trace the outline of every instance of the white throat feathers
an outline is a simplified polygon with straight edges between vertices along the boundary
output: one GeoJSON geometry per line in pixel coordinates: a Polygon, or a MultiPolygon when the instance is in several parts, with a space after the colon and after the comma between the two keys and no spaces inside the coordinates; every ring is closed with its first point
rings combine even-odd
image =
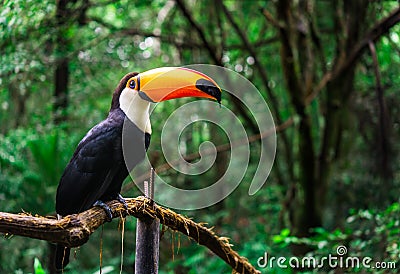
{"type": "Polygon", "coordinates": [[[139,96],[138,92],[132,90],[126,87],[121,93],[119,100],[120,104],[120,107],[130,121],[134,123],[139,129],[146,133],[152,134],[152,132],[149,114],[150,102],[144,100],[139,96]]]}

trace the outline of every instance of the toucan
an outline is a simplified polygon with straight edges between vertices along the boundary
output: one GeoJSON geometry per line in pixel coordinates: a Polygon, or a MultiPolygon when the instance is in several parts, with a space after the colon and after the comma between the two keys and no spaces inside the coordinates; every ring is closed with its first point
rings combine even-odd
{"type": "MultiPolygon", "coordinates": [[[[99,206],[105,209],[109,222],[112,218],[111,211],[104,202],[116,199],[126,206],[126,202],[120,194],[122,183],[134,166],[143,160],[150,143],[150,138],[152,131],[150,120],[150,104],[183,97],[200,97],[212,99],[221,102],[221,89],[213,79],[199,71],[181,67],[164,67],[150,70],[142,73],[132,72],[125,75],[120,81],[113,94],[111,105],[107,118],[93,127],[79,143],[71,159],[65,169],[58,185],[56,197],[56,213],[59,218],[68,215],[82,212],[94,206],[99,206]],[[130,162],[127,166],[124,160],[124,153],[129,153],[130,162]],[[128,149],[123,148],[123,133],[128,149]]],[[[55,269],[62,270],[69,262],[70,249],[57,244],[55,258],[55,269]]]]}

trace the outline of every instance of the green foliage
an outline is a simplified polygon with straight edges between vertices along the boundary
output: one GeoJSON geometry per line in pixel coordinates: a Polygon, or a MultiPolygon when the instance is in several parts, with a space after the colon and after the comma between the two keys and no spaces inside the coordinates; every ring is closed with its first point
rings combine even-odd
{"type": "MultiPolygon", "coordinates": [[[[346,229],[337,229],[330,231],[323,228],[315,228],[313,237],[307,238],[300,238],[290,235],[289,229],[283,229],[278,235],[272,236],[273,244],[278,246],[279,250],[292,244],[304,244],[308,246],[313,250],[305,255],[320,259],[329,255],[337,256],[337,248],[344,245],[347,249],[346,255],[350,257],[364,258],[368,256],[372,258],[372,262],[393,262],[398,266],[400,262],[400,247],[398,244],[398,237],[400,234],[400,222],[398,218],[400,211],[400,203],[394,203],[383,211],[369,210],[351,210],[352,214],[346,218],[346,229]]],[[[362,269],[352,269],[357,272],[361,271],[364,273],[387,273],[386,270],[368,269],[360,267],[362,269]]],[[[319,273],[316,269],[314,272],[319,273]]]]}
{"type": "Polygon", "coordinates": [[[37,274],[45,274],[45,272],[43,268],[41,263],[40,262],[38,258],[35,258],[34,261],[34,273],[37,274]]]}

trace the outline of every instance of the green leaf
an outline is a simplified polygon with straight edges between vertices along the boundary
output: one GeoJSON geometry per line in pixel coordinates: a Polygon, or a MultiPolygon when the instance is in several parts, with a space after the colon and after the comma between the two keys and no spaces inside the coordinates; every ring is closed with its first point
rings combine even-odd
{"type": "Polygon", "coordinates": [[[290,229],[286,228],[284,229],[282,229],[280,234],[282,237],[286,237],[290,235],[290,229]]]}
{"type": "Polygon", "coordinates": [[[38,258],[35,257],[34,262],[34,273],[37,274],[45,274],[45,272],[38,258]]]}

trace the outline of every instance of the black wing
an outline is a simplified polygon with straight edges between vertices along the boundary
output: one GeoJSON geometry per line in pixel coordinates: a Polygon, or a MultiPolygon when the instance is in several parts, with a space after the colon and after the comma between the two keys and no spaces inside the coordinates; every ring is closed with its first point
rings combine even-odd
{"type": "Polygon", "coordinates": [[[56,209],[57,213],[64,216],[69,214],[81,212],[91,207],[95,201],[104,196],[112,183],[118,183],[119,179],[122,182],[127,175],[126,167],[125,167],[121,151],[121,137],[122,123],[120,125],[114,121],[105,120],[90,130],[84,138],[79,144],[71,160],[65,169],[60,181],[57,191],[56,204],[56,209]]]}
{"type": "Polygon", "coordinates": [[[150,135],[145,134],[126,118],[122,111],[117,111],[110,114],[108,118],[90,130],[79,144],[71,160],[65,169],[60,181],[57,191],[56,202],[56,212],[63,216],[74,213],[78,213],[88,209],[98,200],[106,201],[114,199],[121,189],[122,183],[129,173],[125,162],[126,158],[129,169],[131,169],[145,157],[145,150],[148,146],[150,141],[150,135]],[[121,147],[124,142],[124,153],[121,147]]]}

